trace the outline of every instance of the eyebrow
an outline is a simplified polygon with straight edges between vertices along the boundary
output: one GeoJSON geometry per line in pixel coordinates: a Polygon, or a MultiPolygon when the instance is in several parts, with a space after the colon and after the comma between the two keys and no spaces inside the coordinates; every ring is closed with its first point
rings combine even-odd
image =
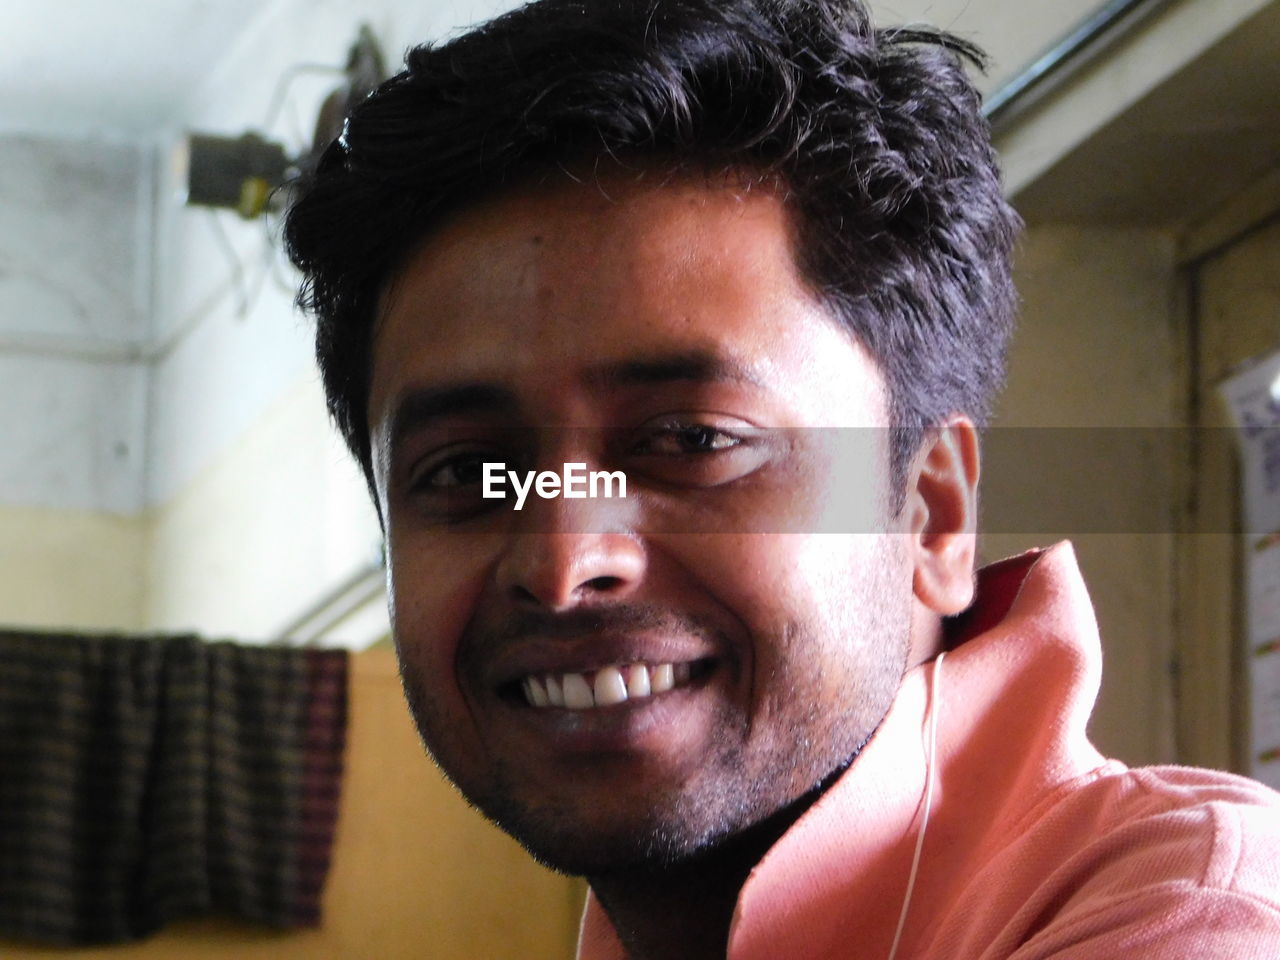
{"type": "Polygon", "coordinates": [[[437,419],[481,413],[513,413],[519,405],[513,391],[493,384],[476,383],[472,384],[451,385],[415,390],[405,395],[397,404],[392,416],[390,439],[394,448],[407,435],[437,419]]]}
{"type": "MultiPolygon", "coordinates": [[[[728,382],[763,386],[763,382],[747,368],[734,360],[704,351],[695,350],[604,364],[587,374],[586,380],[590,385],[604,389],[686,382],[703,383],[728,382]]],[[[408,435],[436,420],[453,416],[499,413],[513,415],[519,410],[519,400],[513,390],[491,383],[465,383],[418,389],[406,394],[397,404],[392,416],[390,438],[393,449],[408,435]]]]}
{"type": "Polygon", "coordinates": [[[740,383],[763,387],[762,381],[745,366],[729,358],[708,352],[697,350],[607,364],[591,372],[586,379],[593,385],[606,388],[651,385],[681,382],[714,383],[719,382],[740,383]]]}

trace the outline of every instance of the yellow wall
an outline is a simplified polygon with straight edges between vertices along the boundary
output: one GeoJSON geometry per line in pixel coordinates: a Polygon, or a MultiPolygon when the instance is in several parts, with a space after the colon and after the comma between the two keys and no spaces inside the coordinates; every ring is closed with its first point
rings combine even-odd
{"type": "Polygon", "coordinates": [[[144,528],[140,519],[101,513],[5,506],[0,507],[0,625],[58,629],[109,630],[132,631],[142,626],[144,528]]]}
{"type": "MultiPolygon", "coordinates": [[[[1186,625],[1180,681],[1179,733],[1187,761],[1248,771],[1256,768],[1248,746],[1252,708],[1249,673],[1250,668],[1246,578],[1241,536],[1226,533],[1241,514],[1241,472],[1233,419],[1219,392],[1222,382],[1250,362],[1273,354],[1280,346],[1280,286],[1274,281],[1280,270],[1280,194],[1273,194],[1268,204],[1255,208],[1266,219],[1189,268],[1195,277],[1197,362],[1194,367],[1197,401],[1195,411],[1200,440],[1194,496],[1194,535],[1186,538],[1182,619],[1186,625]]],[[[1280,184],[1280,168],[1271,177],[1280,184]]]]}
{"type": "Polygon", "coordinates": [[[1074,541],[1097,613],[1104,646],[1103,688],[1090,732],[1102,750],[1131,764],[1175,761],[1172,663],[1176,637],[1176,541],[1172,530],[1182,491],[1176,447],[1186,410],[1183,319],[1172,237],[1154,230],[1069,226],[1042,226],[1029,229],[1019,251],[1015,276],[1022,299],[1022,317],[1011,349],[1009,382],[997,408],[993,433],[1013,429],[1011,444],[990,435],[982,485],[984,530],[979,549],[988,561],[1068,536],[1074,541]],[[1071,458],[1083,434],[1054,432],[1060,428],[1089,428],[1119,438],[1120,453],[1101,464],[1071,458]],[[1027,524],[1027,518],[1066,515],[1091,527],[1027,524]],[[1170,519],[1162,531],[1136,529],[1126,518],[1159,519],[1162,513],[1170,519]],[[1144,428],[1117,434],[1114,428],[1144,428]]]}
{"type": "Polygon", "coordinates": [[[326,890],[323,928],[286,934],[218,918],[177,923],[141,944],[122,947],[66,950],[0,942],[0,955],[9,960],[55,956],[87,960],[243,960],[541,960],[572,958],[583,891],[579,884],[538,867],[522,849],[468,807],[424,754],[402,697],[392,652],[378,648],[353,656],[347,765],[333,866],[326,890]]]}

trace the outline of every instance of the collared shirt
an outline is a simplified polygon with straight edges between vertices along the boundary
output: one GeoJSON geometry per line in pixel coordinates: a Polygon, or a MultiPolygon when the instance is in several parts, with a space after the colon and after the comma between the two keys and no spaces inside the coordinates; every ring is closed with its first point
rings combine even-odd
{"type": "MultiPolygon", "coordinates": [[[[888,959],[902,909],[923,813],[929,710],[936,709],[935,780],[930,815],[896,960],[1277,960],[1280,956],[1280,795],[1250,780],[1221,772],[1179,767],[1129,768],[1098,753],[1085,734],[1100,681],[1100,644],[1093,610],[1069,543],[988,566],[979,576],[978,601],[952,628],[936,688],[932,663],[909,672],[886,718],[849,770],[771,849],[748,877],[738,900],[729,935],[729,960],[888,959]]],[[[588,897],[578,960],[622,960],[627,956],[598,901],[588,897]]]]}

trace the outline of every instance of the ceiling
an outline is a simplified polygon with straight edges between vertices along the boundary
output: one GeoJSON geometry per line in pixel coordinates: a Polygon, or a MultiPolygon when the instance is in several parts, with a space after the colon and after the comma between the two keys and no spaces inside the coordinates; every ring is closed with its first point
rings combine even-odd
{"type": "MultiPolygon", "coordinates": [[[[1280,17],[1280,2],[1273,4],[1066,157],[1016,199],[1028,220],[1179,224],[1193,221],[1275,165],[1280,154],[1280,17]]],[[[134,140],[168,126],[209,73],[259,18],[269,17],[284,0],[4,0],[4,24],[0,36],[0,132],[134,140]]],[[[1007,0],[876,0],[881,14],[922,6],[933,16],[959,6],[944,22],[955,26],[972,7],[996,24],[1007,0]]],[[[999,41],[988,29],[983,42],[999,41]]]]}
{"type": "Polygon", "coordinates": [[[1015,198],[1019,210],[1029,222],[1079,222],[1181,227],[1201,220],[1280,164],[1280,3],[1273,2],[1077,147],[1015,198]]]}
{"type": "MultiPolygon", "coordinates": [[[[210,70],[228,54],[239,36],[248,34],[254,21],[272,16],[283,4],[300,0],[4,0],[0,34],[0,132],[129,138],[161,128],[176,115],[210,70]]],[[[880,23],[934,22],[983,44],[995,63],[989,76],[975,78],[984,90],[996,87],[1104,0],[869,0],[880,23]]],[[[404,0],[405,6],[434,7],[438,23],[471,22],[474,13],[516,4],[511,0],[404,0]]],[[[360,4],[351,2],[353,17],[360,4]]]]}
{"type": "Polygon", "coordinates": [[[268,12],[275,0],[4,0],[3,28],[0,32],[0,130],[11,133],[116,137],[137,136],[163,127],[254,19],[268,12]]]}

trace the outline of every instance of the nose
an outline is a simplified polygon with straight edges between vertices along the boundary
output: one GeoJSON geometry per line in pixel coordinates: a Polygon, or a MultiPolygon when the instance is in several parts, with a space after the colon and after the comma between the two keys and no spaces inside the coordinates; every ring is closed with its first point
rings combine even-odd
{"type": "Polygon", "coordinates": [[[523,532],[512,537],[499,562],[496,573],[500,589],[512,601],[521,605],[534,605],[548,611],[558,612],[603,601],[624,599],[636,590],[644,574],[645,562],[644,548],[638,538],[627,533],[581,532],[523,532]]]}
{"type": "MultiPolygon", "coordinates": [[[[636,591],[645,575],[647,555],[643,539],[636,532],[639,519],[640,501],[627,497],[624,485],[621,497],[529,497],[505,534],[507,538],[494,574],[499,592],[514,604],[559,613],[579,606],[624,599],[636,591]]],[[[581,431],[562,430],[545,439],[547,465],[578,463],[587,471],[597,469],[597,463],[584,446],[581,431]]]]}

